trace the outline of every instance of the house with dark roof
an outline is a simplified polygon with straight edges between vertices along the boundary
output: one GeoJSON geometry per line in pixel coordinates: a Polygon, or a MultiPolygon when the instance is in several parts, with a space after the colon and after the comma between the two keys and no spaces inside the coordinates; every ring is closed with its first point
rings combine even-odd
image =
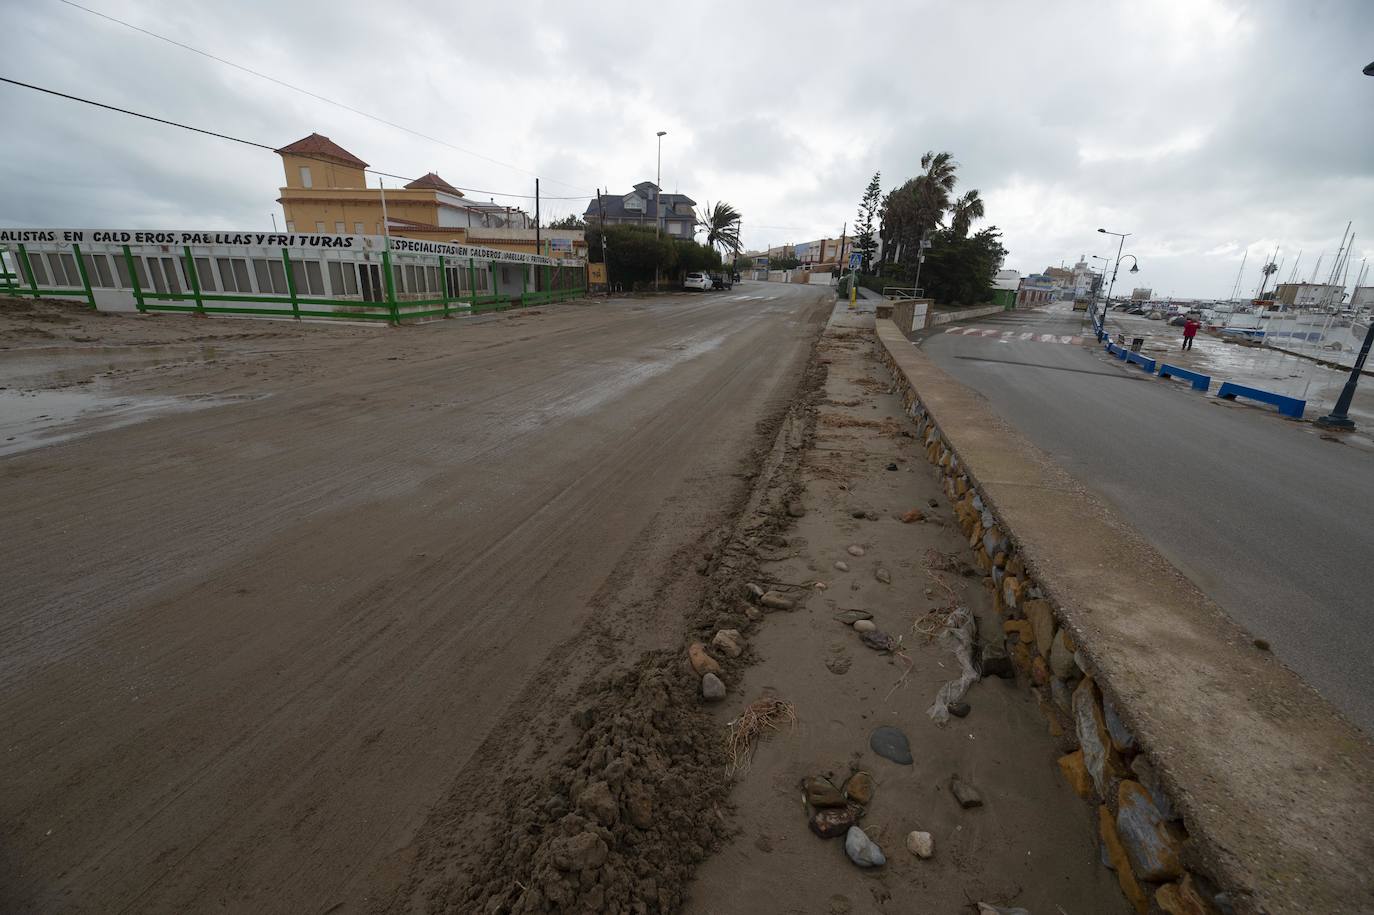
{"type": "Polygon", "coordinates": [[[629,193],[622,195],[603,194],[591,200],[583,216],[584,221],[590,224],[603,221],[607,224],[634,224],[653,228],[657,222],[665,235],[688,239],[694,238],[697,220],[694,208],[696,202],[685,194],[663,193],[652,181],[638,183],[629,193]]]}

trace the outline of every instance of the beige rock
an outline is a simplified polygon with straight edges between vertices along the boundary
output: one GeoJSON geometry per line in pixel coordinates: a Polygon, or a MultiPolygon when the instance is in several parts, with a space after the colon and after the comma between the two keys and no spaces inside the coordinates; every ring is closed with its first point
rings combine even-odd
{"type": "Polygon", "coordinates": [[[1181,882],[1168,884],[1159,888],[1154,898],[1157,905],[1167,915],[1218,915],[1218,911],[1197,889],[1191,874],[1186,874],[1181,882]]]}
{"type": "Polygon", "coordinates": [[[1092,798],[1093,788],[1093,782],[1084,764],[1082,751],[1078,750],[1060,757],[1057,761],[1061,772],[1070,786],[1079,797],[1087,800],[1092,798]]]}
{"type": "Polygon", "coordinates": [[[1060,629],[1054,637],[1049,655],[1049,666],[1054,676],[1066,680],[1071,679],[1077,670],[1074,660],[1074,653],[1064,629],[1060,629]]]}
{"type": "Polygon", "coordinates": [[[876,630],[876,625],[872,620],[866,619],[856,620],[852,625],[856,631],[862,633],[876,630]]]}
{"type": "Polygon", "coordinates": [[[739,631],[735,629],[719,630],[712,640],[712,646],[731,658],[738,658],[742,652],[744,639],[739,631]]]}
{"type": "Polygon", "coordinates": [[[875,785],[872,777],[869,773],[861,771],[853,774],[845,781],[843,788],[843,793],[848,800],[865,807],[871,802],[875,789],[875,785]]]}
{"type": "Polygon", "coordinates": [[[933,837],[929,832],[913,831],[906,836],[906,846],[911,853],[922,859],[930,859],[933,855],[933,837]]]}
{"type": "Polygon", "coordinates": [[[764,608],[776,610],[791,610],[794,606],[793,600],[785,595],[777,591],[771,590],[763,594],[759,601],[764,608]]]}
{"type": "Polygon", "coordinates": [[[1025,616],[1031,623],[1034,631],[1036,648],[1043,655],[1048,657],[1052,646],[1055,632],[1055,627],[1052,607],[1049,602],[1043,599],[1035,599],[1026,602],[1024,608],[1025,616]]]}

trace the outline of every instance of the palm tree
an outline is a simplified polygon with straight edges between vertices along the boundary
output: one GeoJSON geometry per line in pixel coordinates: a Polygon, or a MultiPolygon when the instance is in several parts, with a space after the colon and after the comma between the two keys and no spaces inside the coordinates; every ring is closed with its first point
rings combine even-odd
{"type": "Polygon", "coordinates": [[[977,189],[972,189],[955,200],[950,207],[951,219],[951,226],[955,234],[960,237],[967,237],[972,220],[984,218],[985,213],[984,202],[981,198],[977,189]]]}
{"type": "Polygon", "coordinates": [[[941,223],[957,181],[956,173],[957,165],[951,153],[929,151],[921,157],[921,166],[924,172],[915,179],[917,230],[919,237],[941,223]]]}
{"type": "Polygon", "coordinates": [[[725,202],[719,201],[713,206],[708,203],[702,212],[697,215],[698,225],[706,231],[706,245],[713,249],[719,246],[729,252],[738,252],[741,246],[739,234],[739,223],[742,215],[731,205],[725,202]]]}

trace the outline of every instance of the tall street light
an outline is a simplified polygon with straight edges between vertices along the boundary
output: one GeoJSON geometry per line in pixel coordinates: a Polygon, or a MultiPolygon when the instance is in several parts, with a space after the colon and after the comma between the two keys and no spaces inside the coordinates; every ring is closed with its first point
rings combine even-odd
{"type": "MultiPolygon", "coordinates": [[[[1317,424],[1326,428],[1353,429],[1355,424],[1348,418],[1348,411],[1354,396],[1360,376],[1374,340],[1374,317],[1372,317],[1359,353],[1340,395],[1331,413],[1318,419],[1317,424]]],[[[1363,68],[1363,73],[1368,76],[1374,76],[1374,61],[1363,68]]]]}
{"type": "Polygon", "coordinates": [[[661,235],[661,209],[659,201],[659,197],[661,192],[661,160],[662,138],[668,132],[660,130],[657,133],[658,142],[657,165],[655,202],[656,218],[656,236],[661,235]]]}
{"type": "MultiPolygon", "coordinates": [[[[1116,236],[1120,239],[1117,258],[1114,263],[1112,275],[1101,319],[1105,323],[1106,314],[1109,307],[1111,296],[1120,262],[1123,258],[1122,251],[1125,237],[1127,237],[1132,233],[1119,233],[1111,232],[1103,228],[1098,228],[1099,233],[1116,236]]],[[[1139,273],[1138,262],[1133,255],[1125,255],[1133,258],[1133,265],[1130,272],[1139,273]]]]}

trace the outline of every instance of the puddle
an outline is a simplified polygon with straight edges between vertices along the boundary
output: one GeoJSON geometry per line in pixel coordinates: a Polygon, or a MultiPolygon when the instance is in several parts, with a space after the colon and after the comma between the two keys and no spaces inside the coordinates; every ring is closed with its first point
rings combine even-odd
{"type": "Polygon", "coordinates": [[[212,361],[219,355],[217,347],[198,345],[172,345],[98,346],[67,346],[33,347],[0,352],[0,388],[56,388],[82,383],[104,373],[159,366],[212,361]]]}
{"type": "Polygon", "coordinates": [[[143,421],[159,415],[204,409],[257,398],[253,397],[218,397],[209,395],[186,397],[117,395],[106,391],[74,388],[31,391],[0,390],[0,457],[6,456],[143,421]]]}

